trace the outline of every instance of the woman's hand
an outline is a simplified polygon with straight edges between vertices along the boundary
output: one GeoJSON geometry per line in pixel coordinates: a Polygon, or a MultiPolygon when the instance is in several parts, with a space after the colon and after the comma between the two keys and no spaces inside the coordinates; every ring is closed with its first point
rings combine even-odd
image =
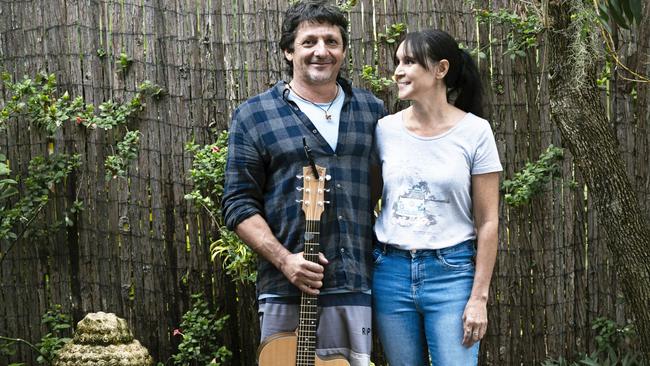
{"type": "Polygon", "coordinates": [[[470,298],[466,305],[463,315],[463,327],[464,333],[462,342],[466,347],[470,347],[483,338],[486,332],[488,320],[487,317],[487,301],[481,300],[483,299],[470,298]]]}

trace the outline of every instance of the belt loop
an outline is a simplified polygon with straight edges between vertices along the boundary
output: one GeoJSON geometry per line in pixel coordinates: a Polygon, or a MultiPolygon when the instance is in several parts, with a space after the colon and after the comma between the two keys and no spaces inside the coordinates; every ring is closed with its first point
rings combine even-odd
{"type": "Polygon", "coordinates": [[[385,256],[387,252],[387,245],[386,243],[382,243],[382,252],[385,256]]]}

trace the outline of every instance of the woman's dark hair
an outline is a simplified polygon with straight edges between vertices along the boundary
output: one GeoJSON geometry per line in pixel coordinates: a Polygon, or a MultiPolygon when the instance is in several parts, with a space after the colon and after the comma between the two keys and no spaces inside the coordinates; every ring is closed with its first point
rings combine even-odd
{"type": "MultiPolygon", "coordinates": [[[[404,51],[427,70],[436,62],[445,59],[449,61],[449,69],[443,80],[448,89],[448,98],[451,94],[458,93],[453,104],[465,112],[470,112],[483,118],[482,101],[482,87],[479,73],[476,64],[468,53],[464,50],[460,49],[455,39],[444,31],[436,29],[429,29],[422,31],[407,33],[400,42],[404,44],[404,51]]],[[[395,53],[394,59],[396,66],[398,62],[395,53]]]]}
{"type": "MultiPolygon", "coordinates": [[[[338,27],[341,33],[344,50],[347,46],[348,42],[348,36],[347,32],[348,22],[343,13],[336,6],[324,1],[310,1],[300,1],[290,6],[286,13],[282,24],[281,35],[279,43],[280,50],[294,52],[294,43],[298,27],[302,22],[327,23],[338,27]]],[[[288,65],[288,71],[290,75],[293,74],[293,63],[285,59],[288,65]]]]}

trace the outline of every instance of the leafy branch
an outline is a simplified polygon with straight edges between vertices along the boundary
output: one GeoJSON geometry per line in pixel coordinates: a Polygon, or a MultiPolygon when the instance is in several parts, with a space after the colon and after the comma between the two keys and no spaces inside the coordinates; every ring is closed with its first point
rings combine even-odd
{"type": "Polygon", "coordinates": [[[126,73],[130,67],[134,60],[125,53],[121,53],[118,58],[117,63],[119,67],[118,72],[126,73]]]}
{"type": "Polygon", "coordinates": [[[138,156],[138,151],[141,133],[137,130],[133,131],[128,131],[125,135],[122,141],[118,142],[117,147],[117,154],[108,156],[105,161],[105,169],[106,167],[105,177],[107,181],[119,177],[126,177],[130,163],[138,156]]]}
{"type": "Polygon", "coordinates": [[[554,176],[558,176],[561,172],[561,167],[559,163],[563,158],[563,149],[550,145],[540,156],[536,162],[527,162],[524,168],[519,172],[517,172],[511,180],[504,180],[502,184],[502,189],[505,194],[503,199],[510,205],[516,207],[522,206],[529,203],[532,198],[542,192],[544,185],[549,182],[554,176]]]}
{"type": "Polygon", "coordinates": [[[38,357],[45,357],[45,356],[36,345],[33,344],[26,340],[19,338],[15,338],[3,336],[0,335],[0,341],[4,341],[4,343],[0,344],[0,354],[4,353],[7,354],[14,354],[9,348],[17,343],[24,344],[41,355],[38,357]]]}
{"type": "MultiPolygon", "coordinates": [[[[165,95],[165,90],[147,80],[139,86],[134,97],[125,103],[117,103],[111,100],[101,103],[98,108],[99,113],[95,113],[95,106],[84,101],[82,97],[72,98],[67,91],[60,95],[57,90],[57,83],[55,75],[41,72],[32,79],[26,76],[18,82],[13,82],[9,74],[3,72],[2,79],[8,92],[7,101],[0,110],[0,131],[6,129],[9,121],[17,117],[25,117],[29,124],[34,126],[51,138],[67,123],[88,130],[100,129],[107,130],[125,126],[129,119],[145,107],[143,100],[147,97],[158,99],[165,95]]],[[[54,154],[48,157],[37,156],[30,161],[27,176],[23,181],[25,189],[18,201],[14,199],[19,193],[19,178],[12,178],[6,155],[0,154],[0,240],[12,241],[10,245],[0,256],[0,263],[4,260],[17,241],[24,235],[47,235],[65,225],[70,226],[74,224],[70,218],[84,208],[82,202],[76,199],[64,215],[64,220],[47,225],[44,229],[34,230],[30,227],[41,211],[49,201],[50,192],[54,192],[56,185],[62,182],[72,171],[80,166],[81,162],[79,155],[54,154]],[[23,228],[19,235],[13,232],[20,224],[23,228]]],[[[131,161],[137,157],[139,139],[141,135],[138,131],[127,131],[122,140],[117,143],[117,154],[108,157],[105,163],[108,177],[125,176],[131,161]]]]}
{"type": "MultiPolygon", "coordinates": [[[[17,202],[9,207],[7,200],[0,201],[0,240],[9,240],[15,243],[26,233],[34,219],[49,201],[51,192],[55,191],[55,186],[60,183],[75,169],[80,166],[80,155],[74,155],[58,154],[47,158],[38,156],[30,161],[27,177],[24,181],[25,191],[17,202]],[[20,235],[14,234],[13,229],[19,224],[23,224],[23,230],[20,235]]],[[[13,245],[13,244],[0,256],[0,263],[2,262],[13,245]]]]}
{"type": "MultiPolygon", "coordinates": [[[[12,93],[10,100],[0,111],[0,130],[4,129],[9,118],[21,115],[26,115],[29,121],[46,132],[51,138],[67,121],[72,121],[78,126],[93,130],[98,129],[109,130],[125,125],[131,117],[144,109],[143,98],[148,97],[159,99],[166,94],[163,89],[149,81],[145,81],[138,87],[136,95],[126,103],[117,103],[112,100],[101,103],[98,107],[99,113],[95,114],[95,106],[91,104],[86,104],[82,97],[72,99],[66,91],[60,98],[56,96],[57,88],[56,79],[54,74],[39,73],[33,80],[26,77],[20,82],[13,83],[9,75],[5,72],[2,77],[7,87],[12,93]]],[[[140,135],[138,131],[128,131],[121,142],[117,144],[118,155],[108,156],[106,163],[107,176],[125,176],[127,170],[126,165],[137,156],[137,148],[140,135]]]]}
{"type": "Polygon", "coordinates": [[[382,91],[386,88],[390,86],[394,83],[392,80],[382,77],[380,77],[378,71],[372,66],[368,65],[364,65],[362,70],[361,77],[364,80],[369,84],[372,91],[378,93],[382,91]]]}
{"type": "Polygon", "coordinates": [[[544,29],[539,17],[533,13],[520,15],[508,9],[501,9],[495,12],[485,9],[476,9],[475,12],[480,23],[494,23],[502,25],[507,29],[507,48],[503,55],[509,55],[513,59],[518,56],[525,57],[527,50],[538,46],[538,36],[544,29]]]}
{"type": "Polygon", "coordinates": [[[184,314],[179,328],[174,330],[173,335],[181,337],[181,341],[178,347],[178,352],[171,357],[174,365],[222,365],[232,356],[232,352],[228,350],[225,346],[219,346],[219,334],[223,329],[229,316],[218,317],[216,312],[211,311],[208,305],[202,298],[202,294],[192,294],[191,299],[193,304],[191,309],[184,314]]]}
{"type": "Polygon", "coordinates": [[[337,0],[337,5],[340,11],[345,12],[350,12],[355,5],[356,7],[356,5],[358,1],[356,0],[337,0]]]}
{"type": "Polygon", "coordinates": [[[256,267],[256,254],[232,232],[226,228],[221,215],[221,201],[223,194],[223,187],[225,179],[225,169],[227,154],[227,146],[228,134],[226,130],[219,134],[216,143],[200,146],[192,142],[187,142],[185,150],[193,155],[193,162],[189,174],[194,186],[192,191],[185,195],[185,199],[203,208],[208,214],[219,235],[218,239],[211,243],[210,248],[212,261],[218,257],[222,260],[223,266],[228,275],[241,282],[254,282],[257,276],[256,267]]]}
{"type": "Polygon", "coordinates": [[[402,23],[396,23],[387,27],[386,33],[379,33],[378,36],[379,41],[392,45],[396,43],[399,39],[407,30],[406,24],[402,23]]]}
{"type": "Polygon", "coordinates": [[[87,115],[92,113],[92,106],[86,106],[81,97],[71,99],[67,91],[60,97],[56,96],[57,87],[55,74],[38,73],[33,80],[25,76],[22,81],[14,83],[8,73],[3,73],[2,78],[10,96],[7,102],[0,111],[0,130],[6,129],[6,123],[10,118],[20,115],[26,116],[28,121],[44,131],[50,136],[54,135],[58,129],[62,127],[65,122],[73,120],[78,121],[75,116],[87,115]]]}
{"type": "Polygon", "coordinates": [[[642,4],[641,0],[593,0],[595,10],[600,27],[602,35],[604,39],[608,55],[612,58],[617,65],[635,77],[635,79],[631,79],[623,76],[623,78],[629,81],[648,83],[650,78],[635,71],[630,68],[621,61],[615,50],[615,44],[612,35],[612,29],[610,22],[624,29],[630,29],[634,24],[639,25],[642,19],[642,4]]]}
{"type": "Polygon", "coordinates": [[[66,336],[70,331],[72,327],[72,321],[70,316],[61,312],[61,305],[55,304],[41,317],[41,323],[45,325],[49,330],[46,334],[42,336],[40,341],[35,345],[25,339],[0,336],[0,341],[4,341],[0,345],[0,354],[14,354],[12,347],[16,344],[24,344],[40,355],[36,358],[38,363],[51,365],[58,351],[67,343],[72,339],[66,336]]]}

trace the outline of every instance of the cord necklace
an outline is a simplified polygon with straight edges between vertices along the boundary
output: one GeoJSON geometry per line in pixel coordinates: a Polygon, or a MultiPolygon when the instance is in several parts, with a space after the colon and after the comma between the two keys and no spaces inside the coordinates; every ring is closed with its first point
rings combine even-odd
{"type": "Polygon", "coordinates": [[[333,115],[328,112],[337,98],[338,96],[339,90],[338,83],[336,86],[336,92],[335,96],[329,104],[326,109],[325,109],[318,104],[310,100],[303,97],[294,90],[289,83],[287,83],[287,87],[298,97],[303,100],[315,106],[324,112],[326,120],[331,120],[332,116],[333,115]]]}

